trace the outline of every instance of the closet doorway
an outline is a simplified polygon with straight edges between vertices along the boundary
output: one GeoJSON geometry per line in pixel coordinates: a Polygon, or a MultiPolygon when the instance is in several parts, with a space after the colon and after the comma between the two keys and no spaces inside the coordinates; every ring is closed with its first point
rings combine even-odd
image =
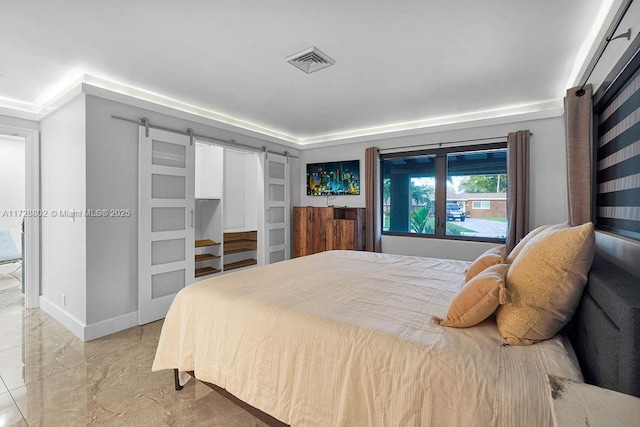
{"type": "Polygon", "coordinates": [[[277,262],[289,258],[289,185],[290,173],[289,156],[255,150],[243,150],[196,140],[190,135],[178,131],[140,126],[139,139],[138,279],[138,324],[144,324],[164,317],[177,293],[193,282],[228,273],[234,270],[277,262]]]}
{"type": "Polygon", "coordinates": [[[9,304],[17,304],[29,308],[38,307],[39,293],[39,228],[39,137],[38,130],[0,125],[0,296],[0,304],[3,308],[9,304]]]}

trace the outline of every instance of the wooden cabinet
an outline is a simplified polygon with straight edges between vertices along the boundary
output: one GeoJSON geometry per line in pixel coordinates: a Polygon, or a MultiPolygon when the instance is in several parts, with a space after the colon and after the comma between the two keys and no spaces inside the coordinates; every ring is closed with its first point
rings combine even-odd
{"type": "Polygon", "coordinates": [[[294,225],[293,248],[293,257],[297,257],[330,250],[365,250],[364,232],[365,216],[365,208],[313,207],[294,207],[293,216],[294,225]]]}

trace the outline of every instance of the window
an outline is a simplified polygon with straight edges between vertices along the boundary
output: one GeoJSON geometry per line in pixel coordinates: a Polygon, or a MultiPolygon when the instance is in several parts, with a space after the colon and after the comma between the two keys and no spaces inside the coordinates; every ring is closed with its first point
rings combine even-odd
{"type": "Polygon", "coordinates": [[[597,137],[594,141],[595,166],[594,177],[596,184],[594,188],[595,222],[600,229],[640,241],[640,143],[638,135],[640,130],[640,119],[637,112],[640,107],[640,60],[636,56],[629,66],[633,69],[632,65],[638,68],[634,71],[619,72],[615,82],[611,84],[593,108],[596,113],[597,137]],[[624,76],[629,76],[627,81],[624,76]]]}
{"type": "Polygon", "coordinates": [[[490,209],[490,201],[473,201],[472,204],[472,208],[475,209],[490,209]]]}
{"type": "Polygon", "coordinates": [[[381,159],[383,171],[383,231],[406,233],[410,232],[429,235],[435,233],[434,207],[435,191],[435,168],[436,156],[432,154],[381,159]]]}
{"type": "Polygon", "coordinates": [[[459,148],[444,148],[406,153],[382,154],[381,159],[382,181],[382,234],[417,236],[488,241],[504,241],[507,233],[507,175],[506,142],[459,148]]]}

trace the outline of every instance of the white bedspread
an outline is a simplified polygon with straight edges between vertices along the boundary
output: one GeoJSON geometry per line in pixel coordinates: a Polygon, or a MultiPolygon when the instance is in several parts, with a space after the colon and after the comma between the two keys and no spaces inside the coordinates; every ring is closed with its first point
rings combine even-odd
{"type": "Polygon", "coordinates": [[[446,328],[430,322],[431,315],[445,316],[449,303],[463,284],[463,272],[469,263],[459,261],[346,251],[331,251],[200,281],[184,289],[175,298],[164,323],[153,367],[153,371],[164,369],[193,370],[199,379],[220,386],[244,401],[292,426],[539,426],[552,424],[551,411],[546,392],[547,374],[582,381],[580,372],[573,364],[559,338],[528,347],[504,346],[492,317],[476,327],[465,329],[446,328]]]}

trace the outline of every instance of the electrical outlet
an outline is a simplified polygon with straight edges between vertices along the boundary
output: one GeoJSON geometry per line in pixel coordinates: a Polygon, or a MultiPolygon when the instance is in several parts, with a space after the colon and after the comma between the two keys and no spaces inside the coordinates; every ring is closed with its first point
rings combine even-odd
{"type": "Polygon", "coordinates": [[[66,307],[66,294],[62,294],[62,303],[63,307],[66,307]]]}

